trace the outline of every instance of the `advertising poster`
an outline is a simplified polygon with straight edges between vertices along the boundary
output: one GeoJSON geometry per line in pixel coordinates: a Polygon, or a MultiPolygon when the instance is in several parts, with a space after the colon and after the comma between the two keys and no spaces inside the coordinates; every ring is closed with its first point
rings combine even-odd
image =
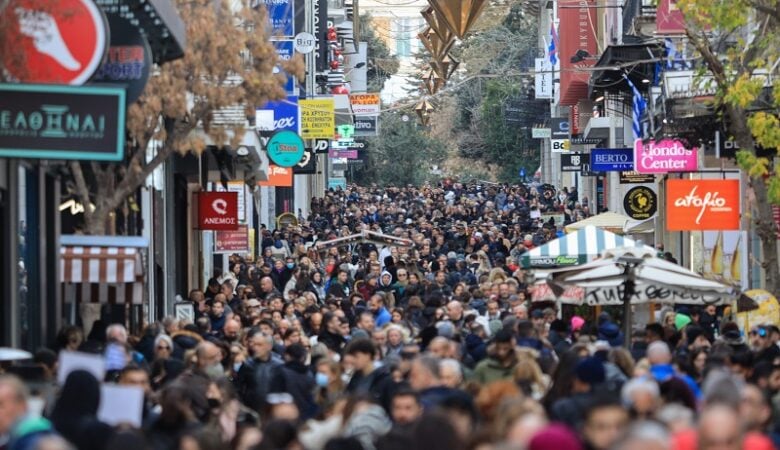
{"type": "Polygon", "coordinates": [[[247,225],[241,225],[238,229],[230,231],[215,231],[215,249],[214,253],[227,253],[244,252],[248,253],[249,249],[249,235],[247,225]]]}
{"type": "Polygon", "coordinates": [[[307,99],[299,101],[301,121],[301,137],[304,139],[333,139],[335,135],[335,103],[333,98],[319,98],[315,99],[307,99]]]}
{"type": "Polygon", "coordinates": [[[258,4],[265,6],[268,13],[272,36],[291,37],[295,37],[294,20],[294,0],[261,0],[258,4]]]}
{"type": "Polygon", "coordinates": [[[666,207],[667,229],[671,231],[677,231],[710,230],[715,231],[740,230],[740,181],[736,179],[683,180],[670,178],[667,182],[666,207]]]}

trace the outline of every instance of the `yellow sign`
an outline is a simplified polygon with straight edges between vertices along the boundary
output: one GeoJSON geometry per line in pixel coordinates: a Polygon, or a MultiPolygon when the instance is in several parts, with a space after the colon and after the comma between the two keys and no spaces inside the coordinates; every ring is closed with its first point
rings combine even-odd
{"type": "Polygon", "coordinates": [[[278,229],[283,229],[289,226],[294,226],[292,227],[298,226],[298,220],[296,216],[292,213],[283,213],[278,216],[276,220],[278,229]]]}
{"type": "Polygon", "coordinates": [[[737,313],[737,322],[746,331],[751,329],[751,327],[764,324],[780,325],[780,306],[777,299],[773,295],[767,291],[759,289],[755,289],[744,292],[744,294],[754,300],[759,306],[759,308],[751,311],[737,313]]]}
{"type": "Polygon", "coordinates": [[[335,134],[335,103],[333,98],[323,98],[321,99],[311,99],[299,100],[299,104],[301,119],[301,137],[304,139],[333,139],[335,134]]]}
{"type": "Polygon", "coordinates": [[[254,262],[255,260],[256,230],[250,227],[249,232],[249,252],[246,259],[249,262],[254,262]]]}

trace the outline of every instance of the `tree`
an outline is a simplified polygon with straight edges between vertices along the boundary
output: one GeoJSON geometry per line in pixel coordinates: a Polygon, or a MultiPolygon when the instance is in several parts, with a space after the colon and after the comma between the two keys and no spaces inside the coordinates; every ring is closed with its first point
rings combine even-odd
{"type": "Polygon", "coordinates": [[[416,118],[413,114],[407,116],[407,121],[403,120],[403,112],[385,112],[380,117],[380,129],[379,136],[368,140],[368,158],[364,166],[356,175],[355,182],[366,185],[375,183],[382,186],[392,185],[397,186],[412,184],[418,185],[435,177],[431,172],[432,166],[441,164],[446,156],[446,152],[444,144],[437,140],[431,138],[418,126],[416,118]]]}
{"type": "Polygon", "coordinates": [[[191,152],[199,154],[207,147],[207,139],[217,147],[237,146],[244,133],[243,124],[223,126],[213,124],[215,113],[221,109],[236,106],[246,108],[246,114],[253,114],[255,106],[272,99],[284,98],[285,74],[273,74],[276,64],[282,65],[285,72],[300,76],[303,66],[299,58],[288,62],[278,61],[267,24],[267,15],[264,9],[253,9],[210,0],[179,0],[177,5],[187,28],[187,48],[183,58],[160,66],[155,75],[151,77],[142,97],[128,108],[126,157],[122,164],[103,164],[73,161],[68,164],[76,195],[84,207],[84,231],[89,234],[105,234],[110,214],[125,202],[154,170],[175,153],[184,154],[191,152]],[[150,158],[147,150],[153,141],[157,144],[150,158]],[[85,205],[94,204],[94,209],[85,205]]]}
{"type": "Polygon", "coordinates": [[[679,0],[678,4],[684,15],[688,39],[699,55],[716,91],[714,106],[721,115],[729,133],[741,148],[737,155],[738,164],[748,173],[755,198],[750,215],[762,244],[763,258],[761,264],[766,274],[766,290],[776,294],[780,291],[780,268],[778,264],[777,227],[774,221],[770,204],[780,204],[780,174],[772,158],[757,156],[756,147],[776,150],[780,148],[780,81],[777,70],[780,59],[780,3],[776,0],[679,0]]]}
{"type": "MultiPolygon", "coordinates": [[[[361,39],[367,43],[367,52],[369,60],[367,75],[367,88],[368,92],[380,92],[383,88],[386,81],[399,70],[399,62],[396,56],[392,55],[385,42],[377,36],[373,26],[366,26],[361,28],[361,39]]],[[[367,14],[361,15],[361,23],[366,24],[371,24],[371,16],[367,14]]]]}

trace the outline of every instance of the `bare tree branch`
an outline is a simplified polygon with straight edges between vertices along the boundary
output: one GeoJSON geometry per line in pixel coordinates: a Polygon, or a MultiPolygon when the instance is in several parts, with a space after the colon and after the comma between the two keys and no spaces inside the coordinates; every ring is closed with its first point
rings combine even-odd
{"type": "Polygon", "coordinates": [[[83,206],[85,223],[90,223],[93,213],[91,207],[90,192],[88,187],[81,167],[81,163],[77,161],[71,161],[69,164],[70,170],[76,185],[76,195],[83,206]]]}

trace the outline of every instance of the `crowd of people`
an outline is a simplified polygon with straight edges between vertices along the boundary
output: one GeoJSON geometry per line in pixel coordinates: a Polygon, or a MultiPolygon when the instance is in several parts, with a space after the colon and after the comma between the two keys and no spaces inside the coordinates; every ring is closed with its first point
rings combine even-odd
{"type": "Polygon", "coordinates": [[[577,315],[575,310],[556,310],[553,304],[531,302],[519,256],[558,235],[562,224],[542,217],[554,213],[570,222],[589,215],[588,200],[573,191],[545,186],[452,184],[421,188],[360,188],[332,191],[312,202],[312,215],[283,230],[263,230],[260,256],[251,263],[234,254],[228,270],[188,294],[194,320],[167,317],[132,336],[123,325],[95,321],[85,335],[82,325],[62,328],[54,348],[36,351],[32,365],[40,369],[43,379],[31,384],[19,366],[0,365],[0,383],[0,450],[230,449],[383,450],[551,450],[780,450],[780,331],[774,323],[743,330],[713,305],[682,308],[666,305],[654,322],[635,328],[629,343],[609,311],[577,315]],[[142,426],[110,425],[98,418],[102,382],[143,388],[142,426]],[[74,370],[49,394],[42,386],[56,384],[58,352],[75,351],[103,355],[106,372],[103,380],[84,370],[74,370]],[[326,243],[367,229],[398,238],[397,246],[374,242],[326,243]]]}

